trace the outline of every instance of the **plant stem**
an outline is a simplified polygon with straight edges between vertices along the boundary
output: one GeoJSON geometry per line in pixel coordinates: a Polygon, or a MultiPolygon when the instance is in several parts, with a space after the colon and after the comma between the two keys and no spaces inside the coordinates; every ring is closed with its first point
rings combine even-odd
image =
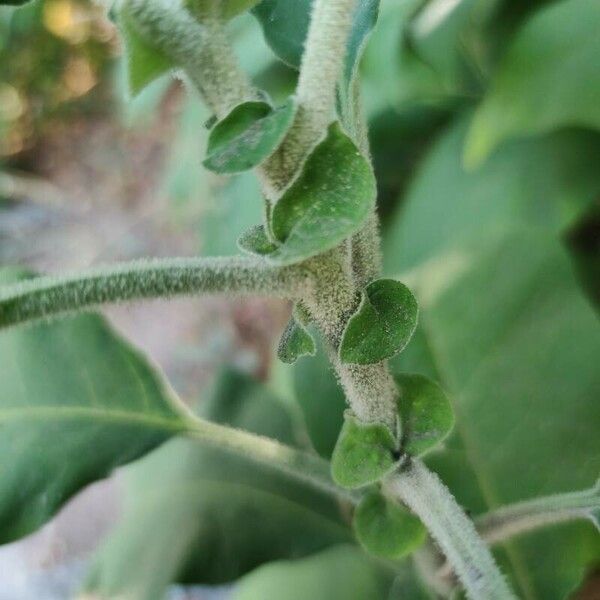
{"type": "Polygon", "coordinates": [[[311,288],[310,275],[302,266],[278,267],[269,266],[259,259],[236,257],[212,258],[179,258],[144,260],[118,264],[109,267],[93,269],[59,277],[47,276],[30,279],[0,287],[0,328],[24,322],[47,318],[104,304],[143,299],[203,293],[252,294],[296,298],[311,288]]]}
{"type": "Polygon", "coordinates": [[[225,449],[245,459],[262,464],[289,475],[295,479],[308,483],[312,486],[340,500],[354,504],[358,502],[359,494],[339,487],[331,480],[329,463],[315,454],[293,448],[269,438],[260,436],[241,430],[217,424],[194,417],[189,417],[183,435],[207,445],[220,449],[225,449]]]}
{"type": "Polygon", "coordinates": [[[208,105],[219,119],[225,117],[238,103],[255,98],[255,92],[245,74],[239,69],[232,52],[217,10],[208,10],[200,23],[175,0],[127,0],[124,7],[142,36],[158,47],[178,65],[183,68],[208,105]]]}
{"type": "Polygon", "coordinates": [[[496,544],[517,535],[542,527],[562,522],[591,517],[600,510],[600,481],[593,488],[581,491],[546,496],[501,507],[481,516],[475,520],[476,527],[485,541],[489,544],[496,544]]]}
{"type": "Polygon", "coordinates": [[[432,472],[418,459],[411,459],[408,463],[386,479],[383,483],[386,492],[404,502],[423,522],[449,562],[464,588],[468,598],[472,600],[508,600],[516,598],[498,568],[489,550],[476,531],[474,525],[458,505],[450,492],[437,476],[432,472]]]}

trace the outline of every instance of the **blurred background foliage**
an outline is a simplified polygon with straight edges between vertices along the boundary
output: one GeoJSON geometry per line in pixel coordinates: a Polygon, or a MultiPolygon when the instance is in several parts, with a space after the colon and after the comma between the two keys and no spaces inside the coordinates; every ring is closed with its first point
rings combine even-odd
{"type": "MultiPolygon", "coordinates": [[[[452,393],[461,429],[431,462],[467,508],[476,514],[493,504],[589,486],[600,468],[597,310],[600,306],[600,11],[595,0],[382,0],[379,19],[362,61],[364,107],[370,126],[371,150],[378,181],[386,271],[413,285],[422,307],[421,326],[407,351],[394,361],[396,368],[432,375],[452,393]],[[479,447],[479,460],[471,461],[474,445],[479,447]]],[[[135,99],[128,98],[118,34],[100,6],[81,0],[40,0],[16,10],[0,6],[0,263],[22,263],[49,271],[150,254],[235,254],[237,236],[261,219],[261,200],[257,182],[250,173],[223,179],[200,168],[210,114],[183,82],[162,77],[135,99]]],[[[391,575],[382,565],[367,566],[331,506],[265,474],[249,474],[181,441],[168,444],[127,470],[124,516],[94,561],[90,586],[112,596],[132,574],[122,566],[135,564],[140,598],[159,597],[170,582],[223,583],[246,574],[235,599],[316,597],[336,568],[356,575],[343,598],[385,598],[391,575]],[[270,516],[258,513],[257,489],[226,511],[220,486],[202,486],[203,494],[157,494],[153,504],[142,509],[135,503],[155,486],[175,490],[185,481],[220,480],[223,488],[258,480],[272,492],[270,516]],[[318,525],[304,510],[318,503],[323,535],[302,535],[318,525]],[[175,540],[172,533],[191,521],[210,526],[175,540]],[[293,519],[286,517],[280,494],[296,505],[293,519]],[[257,526],[240,535],[240,522],[250,514],[257,526]],[[177,548],[169,561],[149,548],[177,548]],[[167,523],[147,537],[148,524],[162,519],[167,523]],[[293,536],[296,544],[287,546],[277,532],[293,536]],[[145,468],[156,475],[150,484],[145,468]]],[[[289,367],[272,361],[272,351],[288,308],[277,303],[204,305],[210,320],[220,311],[227,314],[213,323],[178,325],[173,313],[140,313],[136,325],[124,325],[131,314],[110,313],[114,320],[159,361],[180,393],[193,404],[214,368],[226,361],[238,370],[214,384],[232,408],[227,414],[207,400],[200,409],[212,418],[268,434],[331,455],[345,401],[322,353],[289,367]],[[150,333],[146,322],[157,315],[170,315],[150,333]],[[263,385],[240,380],[240,369],[263,380],[263,385]],[[173,322],[180,333],[169,344],[165,331],[173,322]]],[[[577,524],[530,536],[499,551],[499,557],[524,599],[595,598],[594,570],[600,563],[600,546],[590,526],[577,524]]],[[[294,91],[295,71],[275,59],[251,14],[230,23],[236,51],[246,72],[278,102],[294,91]]],[[[428,598],[408,567],[398,575],[389,598],[428,598]]],[[[189,320],[198,307],[190,303],[181,314],[189,320]]]]}

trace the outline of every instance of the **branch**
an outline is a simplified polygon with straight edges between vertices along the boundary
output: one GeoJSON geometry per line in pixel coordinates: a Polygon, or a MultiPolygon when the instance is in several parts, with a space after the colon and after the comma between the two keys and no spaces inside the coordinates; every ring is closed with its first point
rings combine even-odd
{"type": "Polygon", "coordinates": [[[24,322],[52,317],[100,305],[142,299],[209,293],[263,295],[296,298],[310,286],[309,275],[300,266],[280,267],[268,266],[259,259],[218,257],[214,258],[178,258],[143,260],[119,264],[109,267],[92,269],[78,273],[56,277],[48,276],[30,279],[0,288],[0,328],[24,322]]]}
{"type": "Polygon", "coordinates": [[[592,519],[600,530],[598,523],[600,512],[600,479],[593,488],[581,491],[554,495],[538,498],[505,506],[480,516],[475,521],[478,530],[485,541],[489,544],[495,544],[517,535],[546,526],[568,521],[580,519],[592,519]]]}
{"type": "Polygon", "coordinates": [[[516,598],[498,568],[487,546],[477,533],[473,524],[458,505],[452,495],[439,478],[418,459],[411,459],[409,463],[384,481],[384,489],[390,495],[403,501],[423,522],[449,562],[464,588],[468,598],[472,600],[510,600],[516,598]]]}
{"type": "Polygon", "coordinates": [[[293,448],[267,437],[260,436],[241,430],[217,424],[194,417],[188,417],[187,422],[187,427],[182,433],[187,437],[216,448],[226,450],[245,459],[262,464],[286,474],[332,496],[337,499],[354,504],[358,501],[357,493],[338,487],[331,479],[329,462],[315,454],[293,448]]]}

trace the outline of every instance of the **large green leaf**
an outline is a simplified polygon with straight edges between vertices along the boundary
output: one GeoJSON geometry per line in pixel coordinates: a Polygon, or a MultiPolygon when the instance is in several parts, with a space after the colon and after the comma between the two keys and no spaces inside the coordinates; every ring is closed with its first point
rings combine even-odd
{"type": "Polygon", "coordinates": [[[527,223],[558,232],[569,225],[591,205],[600,190],[600,177],[596,157],[600,152],[600,135],[578,131],[566,131],[535,140],[507,144],[496,153],[478,170],[468,173],[461,164],[460,158],[467,122],[463,119],[450,128],[434,146],[417,173],[404,202],[391,222],[386,234],[384,253],[386,269],[391,275],[396,275],[469,240],[480,240],[527,223]]]}
{"type": "MultiPolygon", "coordinates": [[[[65,501],[87,484],[107,476],[114,468],[140,457],[168,439],[183,427],[182,407],[160,377],[141,354],[114,333],[100,316],[86,315],[66,319],[59,322],[7,330],[0,332],[0,453],[3,458],[0,467],[0,542],[7,542],[32,532],[52,517],[65,501]]],[[[23,276],[7,269],[0,271],[0,284],[6,284],[23,276]]]]}
{"type": "MultiPolygon", "coordinates": [[[[336,502],[285,475],[254,464],[224,451],[200,447],[192,441],[175,440],[129,469],[127,502],[122,520],[96,558],[87,588],[110,597],[127,593],[140,600],[162,599],[165,586],[177,579],[186,582],[218,583],[233,580],[267,561],[303,556],[332,544],[350,540],[351,534],[336,502]]],[[[289,443],[295,443],[294,425],[282,404],[261,386],[242,374],[226,370],[219,377],[212,394],[202,405],[202,415],[214,421],[252,431],[289,443]]]]}
{"type": "Polygon", "coordinates": [[[327,137],[317,146],[306,160],[300,174],[277,202],[272,212],[272,227],[274,235],[281,243],[278,249],[266,256],[267,260],[275,264],[283,265],[298,262],[332,248],[357,231],[366,220],[373,209],[376,192],[374,175],[368,162],[336,122],[328,128],[327,137]]]}
{"type": "Polygon", "coordinates": [[[600,88],[600,71],[597,66],[600,53],[600,3],[596,0],[563,0],[541,10],[519,30],[491,83],[490,89],[475,115],[465,150],[465,159],[468,164],[475,165],[487,157],[506,138],[539,134],[567,126],[585,126],[600,129],[600,101],[597,93],[600,88]]]}
{"type": "MultiPolygon", "coordinates": [[[[427,457],[464,506],[475,513],[519,500],[592,486],[600,469],[600,406],[597,401],[600,393],[600,331],[597,318],[579,292],[569,261],[557,240],[528,231],[503,238],[494,244],[493,239],[463,248],[460,270],[453,265],[454,255],[442,255],[437,264],[424,265],[412,285],[421,307],[420,336],[427,342],[418,349],[421,357],[411,357],[412,344],[395,361],[396,369],[410,363],[412,369],[428,351],[423,372],[435,365],[436,375],[453,400],[457,425],[444,450],[427,457]]],[[[586,569],[600,560],[600,538],[591,524],[582,522],[549,529],[514,540],[500,552],[500,558],[513,579],[521,597],[533,600],[556,600],[565,598],[581,579],[586,569]]]]}
{"type": "Polygon", "coordinates": [[[232,600],[368,600],[386,600],[392,579],[391,575],[382,568],[370,562],[366,556],[358,548],[350,546],[337,546],[305,559],[293,561],[283,561],[266,565],[244,577],[238,584],[233,593],[232,600]]]}

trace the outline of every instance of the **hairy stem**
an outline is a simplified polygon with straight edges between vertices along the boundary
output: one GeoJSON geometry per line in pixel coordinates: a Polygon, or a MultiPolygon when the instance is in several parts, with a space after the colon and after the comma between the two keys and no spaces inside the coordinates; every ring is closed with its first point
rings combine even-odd
{"type": "Polygon", "coordinates": [[[485,541],[489,544],[499,543],[517,535],[542,527],[562,522],[585,518],[591,518],[600,511],[600,481],[592,488],[586,490],[542,497],[501,507],[481,516],[475,520],[476,527],[485,541]]]}
{"type": "Polygon", "coordinates": [[[302,266],[278,267],[268,266],[258,258],[181,258],[142,260],[55,277],[49,276],[30,279],[0,288],[0,327],[56,316],[104,304],[143,299],[202,293],[250,294],[296,298],[306,293],[310,286],[310,275],[302,266]]]}
{"type": "Polygon", "coordinates": [[[446,557],[464,588],[468,598],[472,600],[507,600],[516,598],[498,568],[489,550],[476,531],[474,525],[458,505],[452,495],[439,478],[417,459],[411,459],[406,465],[384,481],[384,490],[391,496],[399,499],[418,515],[429,531],[432,537],[446,557]]]}
{"type": "Polygon", "coordinates": [[[328,125],[335,117],[335,102],[336,86],[343,67],[353,14],[357,0],[314,0],[311,19],[305,45],[296,92],[297,112],[294,122],[278,151],[265,163],[264,168],[275,194],[280,193],[291,181],[308,153],[324,134],[328,125]]]}

